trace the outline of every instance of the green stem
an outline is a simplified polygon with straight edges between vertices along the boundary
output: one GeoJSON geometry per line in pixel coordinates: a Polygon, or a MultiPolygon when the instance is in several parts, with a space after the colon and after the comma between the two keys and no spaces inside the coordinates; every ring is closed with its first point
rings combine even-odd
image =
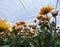
{"type": "Polygon", "coordinates": [[[53,30],[51,27],[50,20],[49,22],[48,15],[46,13],[47,20],[50,28],[51,36],[51,47],[54,47],[53,43],[54,44],[53,40],[54,42],[53,30]]]}
{"type": "Polygon", "coordinates": [[[52,33],[52,47],[57,47],[55,46],[56,40],[55,42],[56,32],[56,25],[57,21],[55,16],[54,19],[55,17],[55,28],[53,32],[52,33]]]}
{"type": "Polygon", "coordinates": [[[54,47],[55,47],[55,43],[56,43],[55,39],[56,35],[56,25],[57,21],[55,16],[55,26],[54,37],[54,47]]]}

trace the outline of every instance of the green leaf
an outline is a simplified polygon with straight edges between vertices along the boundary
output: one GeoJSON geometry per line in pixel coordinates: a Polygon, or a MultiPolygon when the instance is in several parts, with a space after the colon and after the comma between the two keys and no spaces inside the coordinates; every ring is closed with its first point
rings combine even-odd
{"type": "Polygon", "coordinates": [[[39,28],[42,30],[44,30],[44,25],[43,25],[39,28]]]}
{"type": "Polygon", "coordinates": [[[3,45],[5,46],[0,46],[1,47],[10,47],[10,45],[3,45]]]}
{"type": "Polygon", "coordinates": [[[55,40],[56,41],[60,41],[60,35],[56,37],[55,40]]]}

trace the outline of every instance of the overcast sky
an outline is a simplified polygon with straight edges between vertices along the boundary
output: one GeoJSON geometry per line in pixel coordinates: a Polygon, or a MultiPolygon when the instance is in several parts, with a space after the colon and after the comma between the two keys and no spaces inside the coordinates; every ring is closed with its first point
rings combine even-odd
{"type": "MultiPolygon", "coordinates": [[[[35,19],[35,18],[31,18],[31,19],[25,19],[30,17],[32,17],[36,15],[40,7],[46,4],[49,4],[55,7],[56,6],[56,0],[0,0],[0,18],[6,18],[10,22],[14,23],[16,20],[20,20],[21,18],[22,20],[26,20],[27,22],[29,22],[35,19]],[[22,3],[24,3],[22,4],[22,3]]],[[[57,17],[57,23],[60,24],[60,16],[57,17]]],[[[58,1],[58,6],[57,6],[58,11],[60,9],[60,6],[58,1]]],[[[60,1],[60,0],[59,0],[60,1]]]]}

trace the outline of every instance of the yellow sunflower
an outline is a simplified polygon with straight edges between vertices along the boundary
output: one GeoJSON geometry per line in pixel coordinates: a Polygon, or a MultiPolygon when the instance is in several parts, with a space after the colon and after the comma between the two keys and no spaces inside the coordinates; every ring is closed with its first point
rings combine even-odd
{"type": "Polygon", "coordinates": [[[53,10],[53,7],[49,5],[46,5],[40,8],[42,9],[39,10],[39,14],[42,15],[46,14],[52,10],[53,10]]]}
{"type": "Polygon", "coordinates": [[[10,24],[5,20],[7,19],[1,19],[0,17],[0,32],[4,30],[6,30],[10,28],[10,24]]]}

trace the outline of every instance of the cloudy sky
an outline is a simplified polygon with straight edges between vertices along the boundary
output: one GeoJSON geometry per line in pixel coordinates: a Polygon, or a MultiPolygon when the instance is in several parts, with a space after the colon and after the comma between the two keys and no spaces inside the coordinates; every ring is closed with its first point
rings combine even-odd
{"type": "MultiPolygon", "coordinates": [[[[28,22],[30,22],[36,18],[32,18],[30,20],[29,17],[34,17],[37,13],[40,7],[46,4],[49,4],[55,7],[56,5],[56,1],[58,0],[0,0],[0,18],[6,18],[9,22],[13,23],[17,20],[26,20],[28,22]],[[27,19],[27,18],[28,18],[28,19],[27,19]]],[[[60,16],[58,16],[57,19],[57,23],[60,24],[60,16]]],[[[57,6],[57,10],[59,10],[60,8],[60,4],[59,6],[60,0],[59,1],[57,6]]]]}

